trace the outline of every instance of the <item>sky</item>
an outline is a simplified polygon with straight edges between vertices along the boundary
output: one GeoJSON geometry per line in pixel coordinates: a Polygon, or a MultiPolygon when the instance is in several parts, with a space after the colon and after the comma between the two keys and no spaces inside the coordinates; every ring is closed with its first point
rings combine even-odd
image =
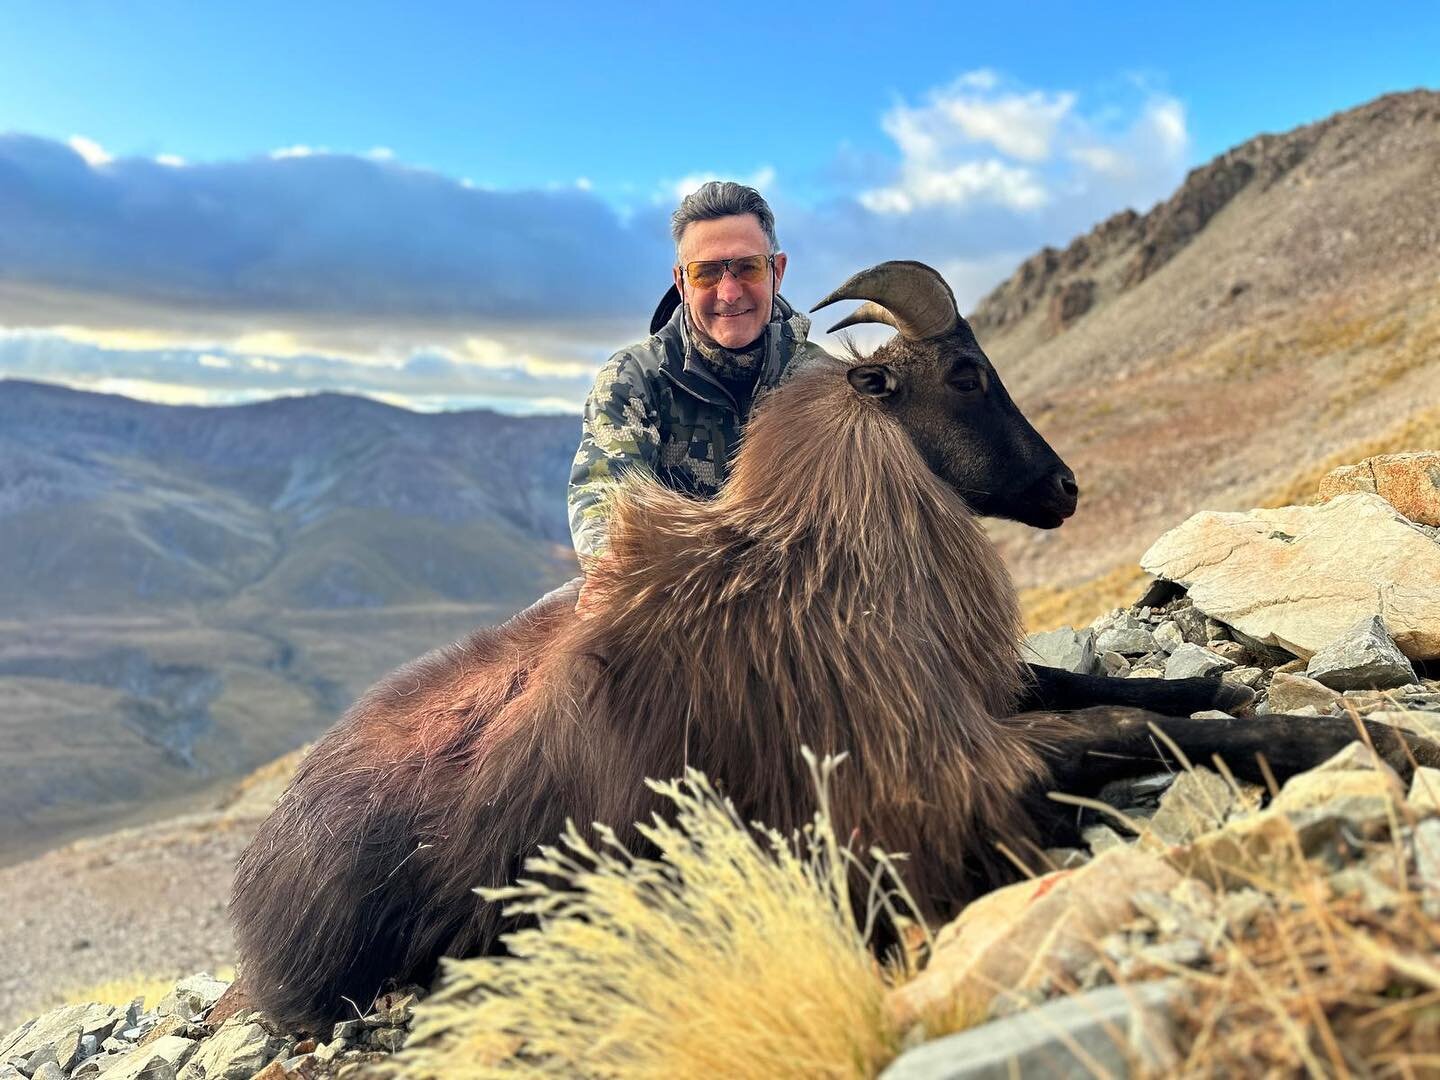
{"type": "Polygon", "coordinates": [[[1260,132],[1282,132],[1393,91],[1440,87],[1440,4],[1154,3],[667,5],[395,3],[0,0],[0,373],[172,403],[220,404],[336,389],[423,410],[487,407],[518,413],[578,410],[600,363],[643,333],[674,261],[667,220],[680,196],[711,176],[751,182],[770,199],[791,265],[781,292],[804,309],[856,270],[888,258],[918,258],[939,268],[968,308],[1043,244],[1060,246],[1126,207],[1143,212],[1172,192],[1190,169],[1260,132]]]}

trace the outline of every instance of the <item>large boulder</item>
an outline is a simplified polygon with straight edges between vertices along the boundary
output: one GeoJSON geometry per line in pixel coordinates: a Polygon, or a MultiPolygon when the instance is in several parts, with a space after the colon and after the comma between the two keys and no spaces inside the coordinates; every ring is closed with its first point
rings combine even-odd
{"type": "Polygon", "coordinates": [[[1133,896],[1139,889],[1167,893],[1180,882],[1180,875],[1157,856],[1126,846],[1109,851],[1077,870],[1059,871],[993,892],[972,903],[939,934],[929,965],[917,978],[893,990],[886,1003],[892,1018],[902,1028],[938,1013],[982,1014],[1001,990],[1024,990],[1051,980],[1074,980],[1076,973],[1097,955],[1097,941],[1137,916],[1133,896]]]}
{"type": "Polygon", "coordinates": [[[1140,559],[1145,571],[1186,586],[1195,607],[1264,644],[1278,646],[1307,659],[1366,617],[1381,616],[1400,650],[1412,659],[1440,658],[1440,545],[1427,530],[1414,524],[1378,495],[1351,492],[1317,506],[1254,510],[1246,513],[1202,512],[1160,538],[1140,559]]]}
{"type": "Polygon", "coordinates": [[[1409,519],[1430,526],[1440,526],[1440,451],[1422,451],[1409,453],[1375,456],[1354,465],[1343,466],[1326,475],[1319,483],[1318,493],[1324,501],[1349,492],[1366,492],[1378,494],[1409,519]]]}

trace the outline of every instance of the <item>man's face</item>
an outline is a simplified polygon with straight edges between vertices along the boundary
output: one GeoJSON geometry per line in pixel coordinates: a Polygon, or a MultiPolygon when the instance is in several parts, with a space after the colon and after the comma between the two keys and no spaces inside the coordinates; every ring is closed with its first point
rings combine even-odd
{"type": "Polygon", "coordinates": [[[673,270],[675,282],[688,304],[692,321],[701,332],[723,347],[737,349],[747,347],[760,336],[771,316],[773,292],[781,284],[787,257],[782,253],[775,255],[773,280],[768,272],[758,284],[744,284],[727,271],[716,286],[706,289],[694,287],[684,278],[683,265],[695,261],[712,261],[768,253],[769,245],[757,219],[752,213],[690,223],[685,229],[680,246],[680,265],[673,270]]]}

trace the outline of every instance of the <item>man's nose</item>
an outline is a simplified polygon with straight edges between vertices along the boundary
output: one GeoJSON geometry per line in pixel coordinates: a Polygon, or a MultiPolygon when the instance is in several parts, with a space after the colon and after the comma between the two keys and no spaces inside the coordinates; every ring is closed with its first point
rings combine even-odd
{"type": "Polygon", "coordinates": [[[744,292],[736,276],[727,270],[716,287],[716,294],[718,299],[728,304],[740,299],[744,292]]]}

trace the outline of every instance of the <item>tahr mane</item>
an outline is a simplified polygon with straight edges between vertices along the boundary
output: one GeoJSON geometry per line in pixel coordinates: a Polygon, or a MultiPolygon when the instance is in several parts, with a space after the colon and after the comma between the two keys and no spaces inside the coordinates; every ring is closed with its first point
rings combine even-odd
{"type": "MultiPolygon", "coordinates": [[[[998,555],[964,502],[932,473],[902,427],[846,383],[844,363],[813,365],[762,404],[749,426],[738,468],[716,501],[699,504],[647,480],[630,480],[617,495],[611,517],[609,554],[590,571],[599,613],[584,624],[585,646],[606,658],[611,708],[625,715],[685,717],[686,751],[702,743],[706,760],[727,746],[748,774],[757,760],[776,763],[756,784],[792,798],[800,746],[851,753],[856,790],[948,799],[971,786],[978,761],[990,768],[1012,756],[997,719],[1010,714],[1021,675],[1019,615],[1012,585],[998,555]]],[[[1017,777],[1034,765],[1019,754],[1017,777]]]]}

